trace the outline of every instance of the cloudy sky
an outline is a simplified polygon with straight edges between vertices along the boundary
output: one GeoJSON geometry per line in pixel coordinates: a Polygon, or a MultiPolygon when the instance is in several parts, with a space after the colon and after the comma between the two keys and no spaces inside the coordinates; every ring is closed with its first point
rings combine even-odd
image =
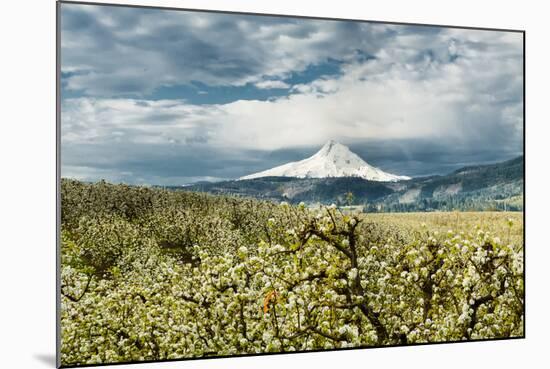
{"type": "Polygon", "coordinates": [[[521,155],[523,150],[523,39],[521,33],[336,21],[68,4],[61,4],[61,140],[62,176],[91,181],[105,179],[112,182],[176,185],[201,180],[231,179],[309,156],[314,153],[330,138],[347,145],[369,163],[396,174],[415,176],[446,173],[468,164],[497,162],[521,155]]]}

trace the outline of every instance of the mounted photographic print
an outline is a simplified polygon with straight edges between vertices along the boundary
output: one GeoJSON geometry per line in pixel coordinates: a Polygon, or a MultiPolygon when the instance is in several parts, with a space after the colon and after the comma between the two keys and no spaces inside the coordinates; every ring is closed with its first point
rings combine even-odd
{"type": "Polygon", "coordinates": [[[59,176],[58,361],[64,367],[103,364],[189,359],[515,338],[524,338],[524,31],[485,29],[82,3],[58,2],[58,144],[59,176]]]}

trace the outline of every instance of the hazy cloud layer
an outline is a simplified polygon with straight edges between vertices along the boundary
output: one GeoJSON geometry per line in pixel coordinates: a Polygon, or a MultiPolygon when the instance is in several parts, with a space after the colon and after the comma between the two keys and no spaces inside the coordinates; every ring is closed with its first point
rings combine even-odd
{"type": "Polygon", "coordinates": [[[523,147],[523,64],[522,34],[514,33],[311,20],[70,5],[63,4],[62,59],[63,83],[66,94],[77,91],[79,96],[62,99],[62,175],[89,180],[105,179],[135,183],[174,184],[236,177],[310,155],[329,139],[336,139],[348,145],[370,163],[399,174],[420,175],[447,172],[463,165],[504,160],[521,154],[523,147]],[[163,88],[201,82],[201,105],[186,98],[164,99],[157,91],[163,88]],[[247,86],[247,95],[239,96],[239,88],[223,104],[208,95],[219,86],[247,86]],[[307,70],[317,70],[305,83],[293,83],[291,76],[307,70]],[[250,87],[265,92],[273,91],[271,98],[250,99],[250,87]],[[340,72],[326,75],[322,66],[336,63],[340,72]]]}

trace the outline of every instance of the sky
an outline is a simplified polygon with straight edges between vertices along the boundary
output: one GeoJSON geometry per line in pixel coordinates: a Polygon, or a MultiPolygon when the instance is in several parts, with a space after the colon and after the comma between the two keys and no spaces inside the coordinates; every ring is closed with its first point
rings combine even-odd
{"type": "Polygon", "coordinates": [[[62,3],[61,11],[61,176],[88,181],[105,180],[116,183],[174,185],[231,179],[311,156],[330,138],[346,145],[370,164],[395,174],[413,176],[445,174],[466,165],[497,162],[523,155],[523,37],[522,33],[374,23],[88,5],[62,3]]]}

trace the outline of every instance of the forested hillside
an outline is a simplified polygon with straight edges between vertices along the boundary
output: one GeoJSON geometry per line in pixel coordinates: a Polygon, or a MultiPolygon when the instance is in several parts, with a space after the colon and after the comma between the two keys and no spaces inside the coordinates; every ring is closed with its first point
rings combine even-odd
{"type": "Polygon", "coordinates": [[[496,164],[465,167],[447,175],[415,178],[411,180],[395,182],[385,182],[369,181],[358,177],[314,178],[270,177],[212,183],[203,183],[182,187],[172,187],[172,189],[236,195],[276,201],[287,201],[293,203],[319,204],[354,205],[364,207],[365,211],[374,212],[457,210],[482,211],[484,210],[519,211],[523,210],[523,192],[524,188],[523,169],[523,156],[512,160],[496,164]]]}

